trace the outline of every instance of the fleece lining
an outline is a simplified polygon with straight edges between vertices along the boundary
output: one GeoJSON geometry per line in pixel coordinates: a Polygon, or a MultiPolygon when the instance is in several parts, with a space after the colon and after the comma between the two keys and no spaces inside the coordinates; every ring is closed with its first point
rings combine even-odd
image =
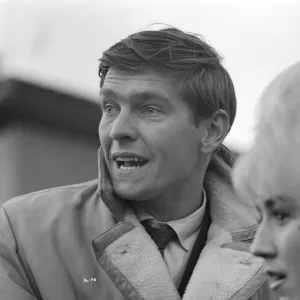
{"type": "MultiPolygon", "coordinates": [[[[183,300],[225,300],[230,299],[245,286],[249,289],[249,283],[257,274],[263,266],[263,260],[252,256],[250,253],[226,247],[229,243],[238,242],[237,237],[249,233],[249,229],[256,225],[255,206],[251,203],[247,203],[235,195],[231,184],[230,169],[232,165],[232,158],[229,151],[223,146],[218,153],[213,157],[205,177],[204,185],[210,205],[210,211],[212,223],[209,230],[207,243],[202,252],[183,296],[183,300]]],[[[136,228],[123,235],[108,246],[105,250],[106,254],[116,267],[125,277],[136,291],[146,300],[152,300],[181,299],[169,273],[168,269],[154,243],[138,221],[131,209],[125,209],[123,222],[131,224],[136,228]]],[[[109,199],[116,205],[118,201],[114,196],[109,199]]],[[[253,289],[258,288],[258,284],[254,284],[253,289]]]]}
{"type": "MultiPolygon", "coordinates": [[[[182,300],[211,299],[222,300],[229,299],[252,279],[262,266],[262,260],[254,257],[249,252],[243,252],[223,247],[232,241],[231,235],[213,223],[209,231],[209,236],[210,242],[205,246],[197,263],[182,300]]],[[[179,295],[169,273],[168,269],[154,243],[142,227],[138,225],[138,220],[131,215],[125,218],[137,227],[133,230],[123,235],[106,248],[106,254],[131,285],[141,296],[144,300],[175,299],[180,299],[179,295]]]]}

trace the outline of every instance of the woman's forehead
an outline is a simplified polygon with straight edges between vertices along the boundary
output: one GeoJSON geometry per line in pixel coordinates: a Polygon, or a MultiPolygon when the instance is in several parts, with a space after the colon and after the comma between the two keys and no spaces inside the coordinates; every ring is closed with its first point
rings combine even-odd
{"type": "Polygon", "coordinates": [[[256,184],[256,191],[259,196],[265,198],[265,199],[276,196],[289,195],[293,197],[300,195],[300,147],[298,146],[294,148],[287,145],[270,145],[269,149],[266,148],[264,153],[261,153],[261,156],[254,157],[253,166],[256,170],[252,173],[253,178],[249,180],[255,180],[256,184]]]}
{"type": "Polygon", "coordinates": [[[253,199],[265,199],[276,196],[283,195],[300,195],[300,185],[299,181],[300,173],[300,147],[295,148],[269,141],[261,141],[250,151],[239,159],[237,163],[237,169],[234,170],[234,180],[235,186],[242,196],[246,192],[253,199]]]}
{"type": "Polygon", "coordinates": [[[261,198],[256,201],[256,205],[257,209],[261,212],[264,210],[269,210],[276,209],[276,208],[284,206],[284,207],[299,211],[300,209],[300,202],[299,198],[296,197],[292,197],[288,195],[278,195],[280,196],[275,196],[268,198],[261,198]]]}

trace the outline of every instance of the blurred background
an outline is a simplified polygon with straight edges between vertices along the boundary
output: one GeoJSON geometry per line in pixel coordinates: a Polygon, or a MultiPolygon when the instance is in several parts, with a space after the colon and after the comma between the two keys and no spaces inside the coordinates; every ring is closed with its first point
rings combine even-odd
{"type": "Polygon", "coordinates": [[[164,23],[178,27],[183,30],[202,34],[225,58],[224,63],[232,77],[236,90],[238,105],[236,121],[225,143],[229,148],[238,153],[247,151],[253,141],[255,122],[255,106],[264,87],[278,72],[300,59],[300,0],[262,0],[258,1],[202,0],[135,0],[108,0],[88,1],[46,0],[32,1],[0,0],[0,203],[21,194],[55,186],[76,183],[93,179],[97,176],[97,150],[99,146],[97,129],[101,114],[97,103],[99,91],[98,70],[98,59],[103,51],[122,38],[136,31],[152,28],[152,23],[164,23]]]}

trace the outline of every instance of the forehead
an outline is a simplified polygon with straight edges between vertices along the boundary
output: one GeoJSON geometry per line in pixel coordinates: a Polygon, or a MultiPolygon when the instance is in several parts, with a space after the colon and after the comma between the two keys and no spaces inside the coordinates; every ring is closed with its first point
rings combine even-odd
{"type": "Polygon", "coordinates": [[[268,141],[260,141],[260,145],[256,145],[244,158],[246,164],[244,164],[242,176],[246,176],[247,184],[258,198],[263,199],[271,198],[275,196],[286,195],[293,197],[299,198],[300,192],[300,186],[299,182],[300,172],[300,158],[299,154],[300,148],[296,147],[291,147],[291,145],[281,144],[274,141],[268,141]]]}
{"type": "Polygon", "coordinates": [[[260,199],[256,201],[256,206],[260,211],[265,210],[269,210],[276,209],[276,207],[280,206],[284,206],[284,207],[299,211],[300,209],[300,199],[296,197],[292,197],[288,195],[279,195],[271,198],[265,199],[260,199]]]}
{"type": "Polygon", "coordinates": [[[156,94],[160,94],[166,98],[175,97],[179,96],[178,80],[170,76],[170,74],[159,72],[155,70],[150,68],[146,69],[142,72],[130,72],[119,70],[111,67],[105,77],[103,85],[100,91],[100,95],[105,95],[112,94],[119,95],[125,97],[130,96],[133,94],[144,92],[152,92],[156,94]]]}

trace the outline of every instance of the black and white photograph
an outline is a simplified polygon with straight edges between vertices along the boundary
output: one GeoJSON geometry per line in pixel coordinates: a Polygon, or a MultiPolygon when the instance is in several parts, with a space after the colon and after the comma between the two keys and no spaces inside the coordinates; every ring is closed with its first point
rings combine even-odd
{"type": "Polygon", "coordinates": [[[300,0],[0,0],[0,300],[300,300],[300,0]]]}

